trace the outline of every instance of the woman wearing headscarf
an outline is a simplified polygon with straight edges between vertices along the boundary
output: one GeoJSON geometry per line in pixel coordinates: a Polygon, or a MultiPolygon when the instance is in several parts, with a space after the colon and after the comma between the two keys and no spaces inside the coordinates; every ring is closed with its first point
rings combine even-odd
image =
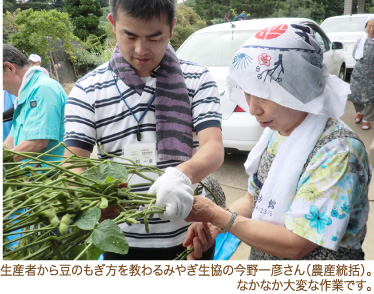
{"type": "Polygon", "coordinates": [[[353,53],[353,56],[357,61],[351,76],[351,95],[349,95],[348,99],[353,102],[357,114],[355,118],[355,123],[361,123],[362,130],[366,130],[370,129],[370,124],[369,122],[374,120],[374,16],[369,16],[365,25],[366,33],[357,43],[353,53]]]}
{"type": "Polygon", "coordinates": [[[234,202],[229,209],[224,209],[202,197],[195,197],[193,207],[186,220],[198,222],[192,225],[184,242],[185,247],[195,247],[188,259],[198,258],[214,241],[217,234],[228,231],[251,247],[250,259],[260,260],[275,259],[364,259],[364,253],[361,246],[365,237],[369,208],[368,193],[371,171],[364,145],[353,131],[339,119],[343,113],[350,85],[329,74],[323,63],[323,55],[313,32],[309,27],[296,24],[285,24],[262,30],[249,39],[239,50],[232,62],[227,80],[230,91],[230,98],[245,110],[250,112],[265,129],[258,143],[250,153],[244,166],[249,177],[248,191],[244,197],[234,202]]]}

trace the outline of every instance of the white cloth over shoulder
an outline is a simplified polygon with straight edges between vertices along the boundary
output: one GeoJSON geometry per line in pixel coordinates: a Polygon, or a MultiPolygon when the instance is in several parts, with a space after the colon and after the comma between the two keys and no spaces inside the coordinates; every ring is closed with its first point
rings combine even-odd
{"type": "Polygon", "coordinates": [[[363,58],[364,54],[364,47],[365,43],[368,38],[368,34],[366,32],[363,37],[362,37],[358,43],[357,47],[355,51],[354,59],[357,60],[363,58]]]}
{"type": "MultiPolygon", "coordinates": [[[[252,214],[252,218],[265,221],[276,224],[284,225],[284,214],[289,208],[293,200],[292,195],[295,195],[298,181],[304,165],[309,155],[313,149],[325,127],[328,117],[319,115],[309,114],[306,118],[291,134],[281,146],[279,151],[272,164],[267,178],[262,188],[257,202],[252,214]],[[269,210],[270,205],[273,209],[269,210]],[[266,211],[271,213],[263,213],[266,211]]],[[[260,160],[263,153],[267,147],[268,143],[274,132],[273,130],[266,128],[262,136],[259,141],[249,154],[248,158],[244,165],[248,175],[251,176],[257,172],[260,160]]]]}

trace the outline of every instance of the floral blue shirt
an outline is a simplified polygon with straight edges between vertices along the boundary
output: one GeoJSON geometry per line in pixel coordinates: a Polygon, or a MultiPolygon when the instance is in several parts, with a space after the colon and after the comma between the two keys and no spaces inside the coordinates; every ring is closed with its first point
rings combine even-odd
{"type": "MultiPolygon", "coordinates": [[[[371,176],[367,154],[364,145],[358,140],[351,138],[340,138],[333,140],[321,147],[309,163],[305,171],[299,180],[296,194],[292,203],[285,215],[285,225],[288,230],[312,242],[329,249],[336,250],[340,247],[356,249],[360,249],[365,236],[369,209],[368,194],[368,188],[371,176]]],[[[268,153],[276,155],[279,147],[286,139],[276,132],[268,143],[268,153]]],[[[325,130],[320,138],[324,137],[341,128],[349,128],[343,122],[337,122],[325,130]]],[[[249,193],[254,196],[255,190],[255,184],[252,177],[249,180],[249,193]]]]}

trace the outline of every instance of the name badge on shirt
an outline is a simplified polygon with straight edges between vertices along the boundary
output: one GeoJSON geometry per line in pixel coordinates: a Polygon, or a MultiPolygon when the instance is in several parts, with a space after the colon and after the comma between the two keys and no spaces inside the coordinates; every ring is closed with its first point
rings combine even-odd
{"type": "Polygon", "coordinates": [[[123,157],[127,159],[131,160],[138,164],[156,166],[157,162],[156,157],[156,143],[152,142],[143,142],[145,143],[124,144],[123,147],[123,157]]]}

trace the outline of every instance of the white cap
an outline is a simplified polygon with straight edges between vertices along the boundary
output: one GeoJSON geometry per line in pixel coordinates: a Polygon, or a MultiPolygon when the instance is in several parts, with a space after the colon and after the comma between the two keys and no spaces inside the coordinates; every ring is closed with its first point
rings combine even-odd
{"type": "Polygon", "coordinates": [[[33,62],[41,62],[41,57],[39,55],[35,54],[31,54],[28,58],[28,60],[31,60],[33,62]]]}

